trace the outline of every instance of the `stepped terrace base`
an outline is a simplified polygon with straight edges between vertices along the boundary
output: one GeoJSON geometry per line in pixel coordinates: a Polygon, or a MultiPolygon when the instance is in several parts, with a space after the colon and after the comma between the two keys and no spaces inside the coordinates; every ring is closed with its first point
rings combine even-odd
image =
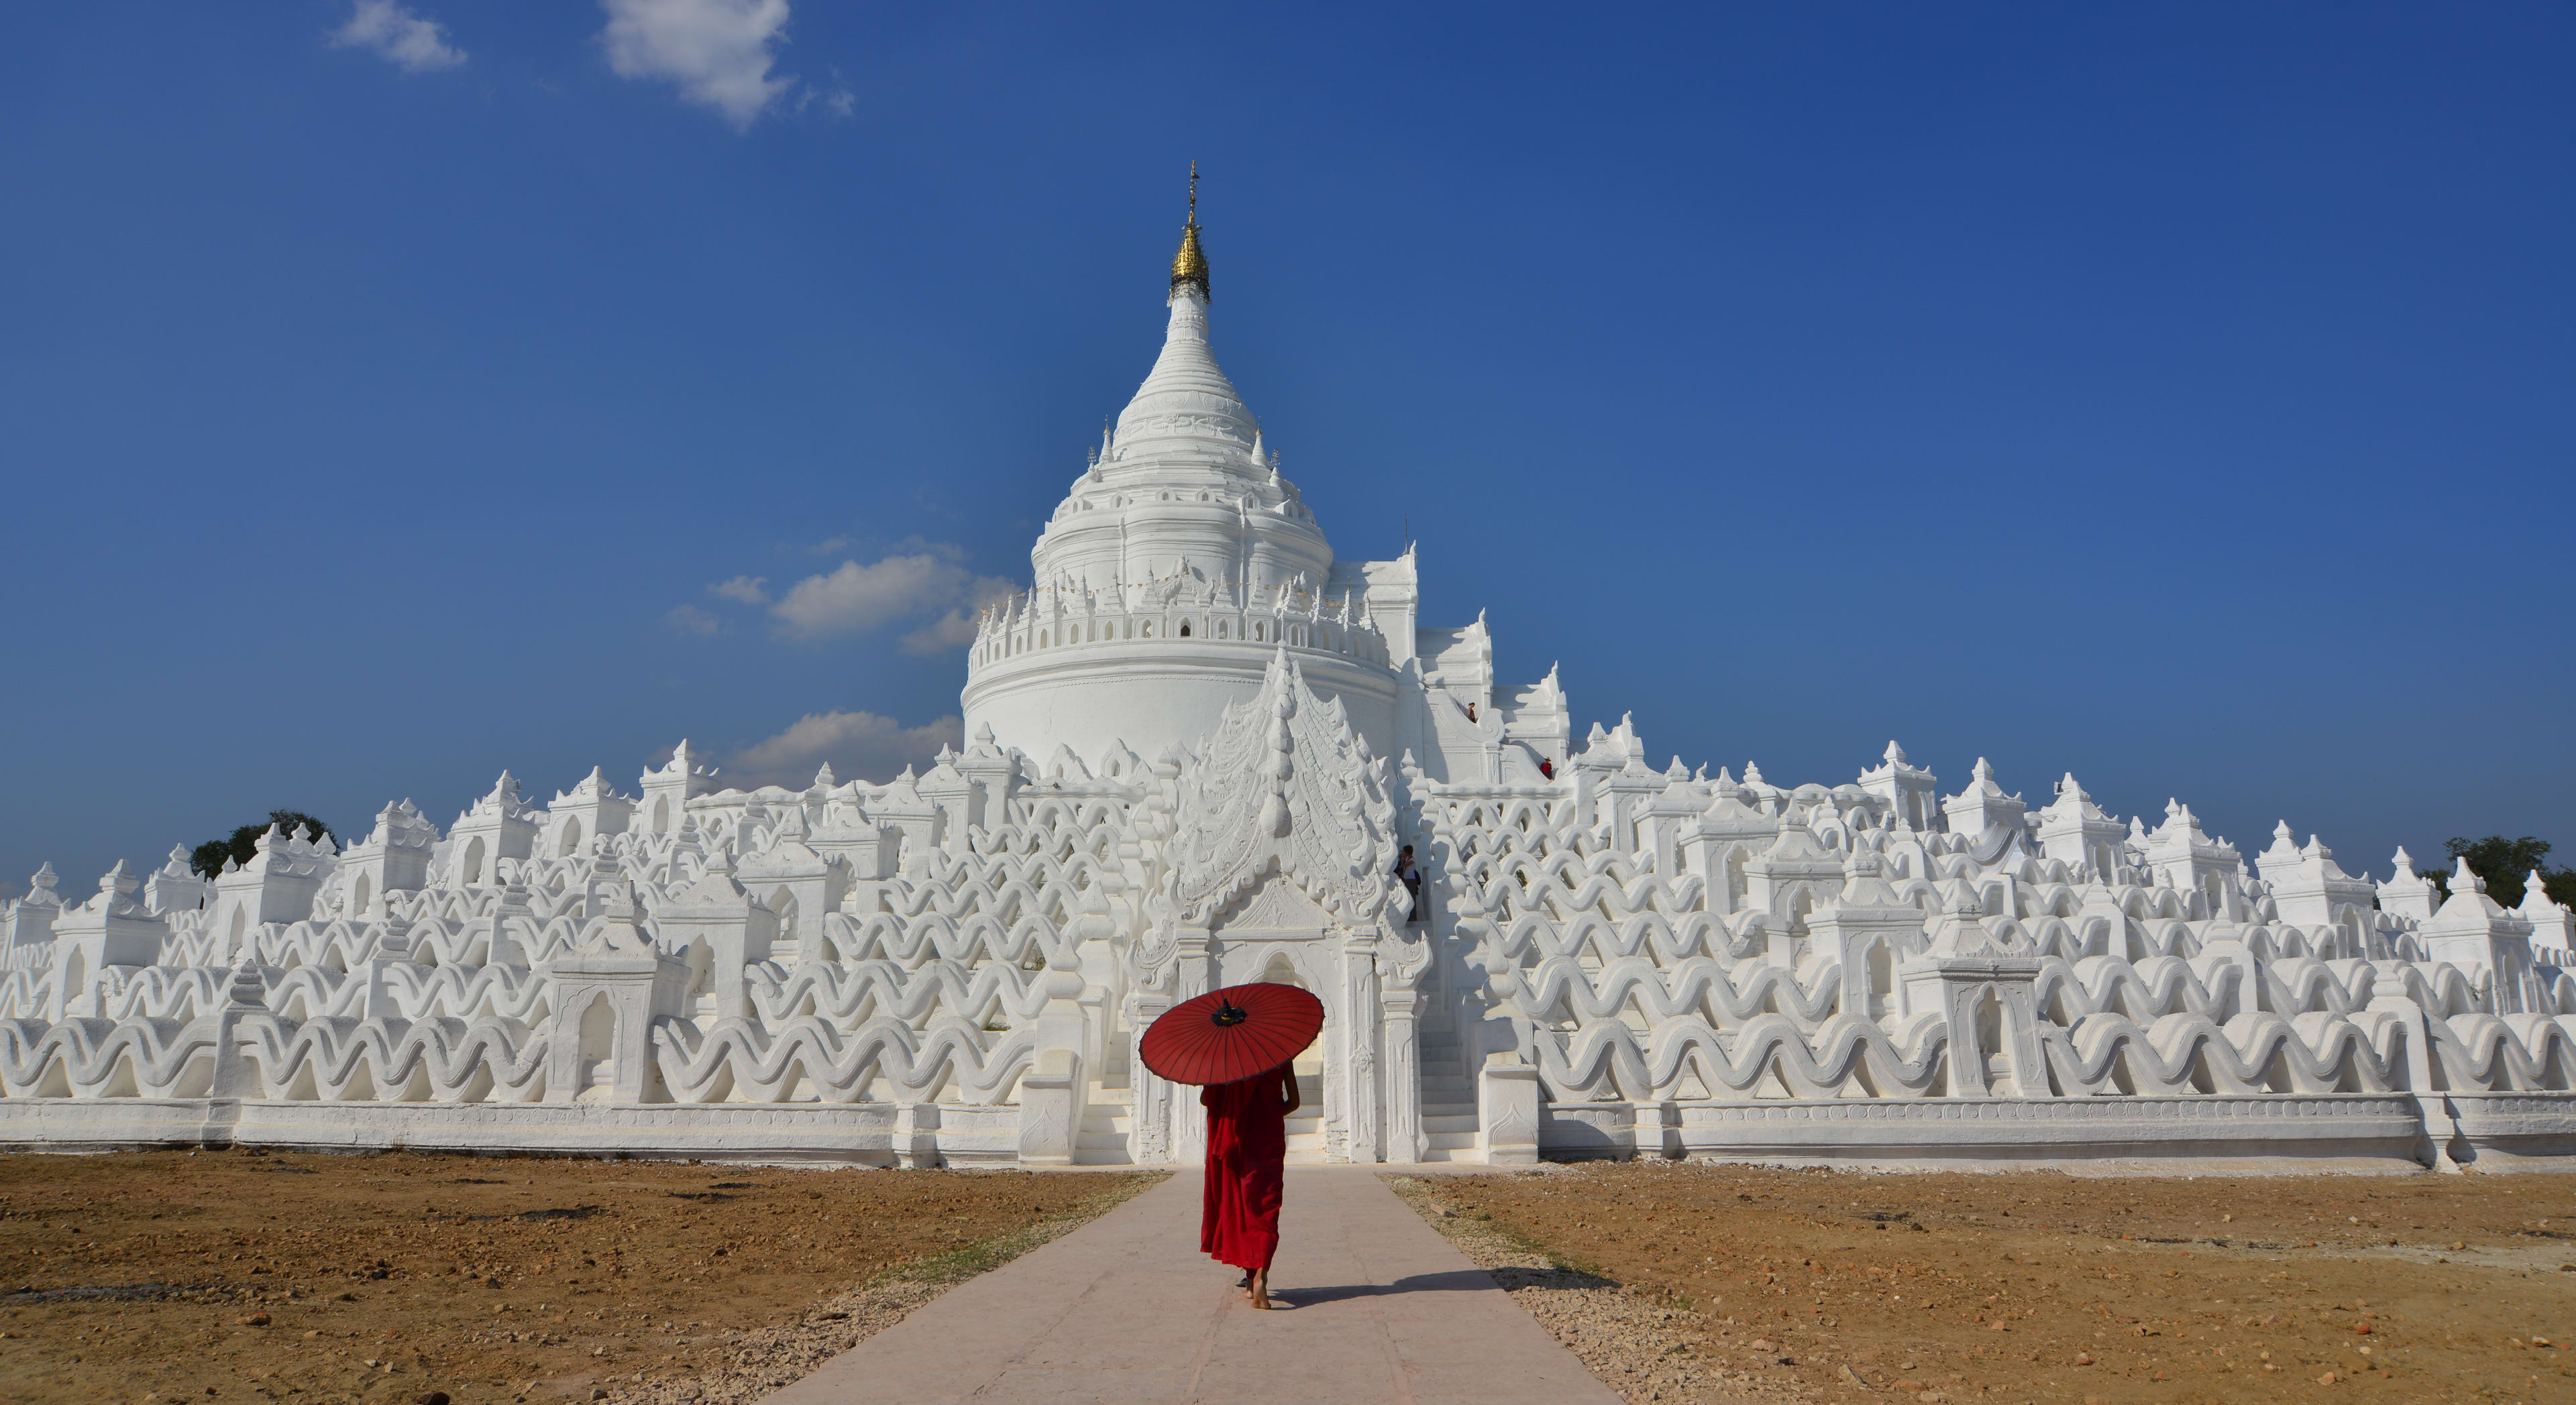
{"type": "Polygon", "coordinates": [[[447,1151],[505,1155],[610,1157],[790,1164],[877,1166],[1009,1166],[1016,1160],[1019,1114],[1016,1108],[941,1108],[933,1119],[890,1105],[745,1106],[390,1103],[370,1104],[214,1099],[0,1099],[0,1150],[82,1152],[240,1146],[316,1152],[447,1151]]]}
{"type": "MultiPolygon", "coordinates": [[[[1651,1158],[1904,1169],[2007,1169],[2046,1164],[2097,1173],[2179,1171],[2402,1172],[2423,1169],[2437,1144],[2451,1163],[2492,1172],[2576,1167],[2576,1092],[2361,1094],[2046,1099],[1937,1099],[1546,1105],[1540,1119],[1540,1153],[1550,1161],[1651,1158]]],[[[63,1099],[0,1099],[0,1150],[86,1152],[243,1146],[295,1151],[368,1152],[406,1150],[795,1164],[1005,1166],[1018,1157],[1018,1108],[913,1109],[884,1104],[776,1106],[339,1103],[213,1099],[63,1099]]]]}
{"type": "Polygon", "coordinates": [[[1906,1169],[2003,1169],[2042,1163],[2063,1167],[2165,1169],[2200,1165],[2308,1171],[2423,1170],[2436,1139],[2446,1144],[2452,1159],[2488,1167],[2576,1149],[2576,1093],[2415,1097],[2407,1094],[2056,1098],[1784,1100],[1746,1103],[1550,1104],[1542,1110],[1539,1143],[1546,1160],[1624,1159],[1631,1156],[1906,1169]],[[2428,1140],[2428,1118],[2439,1134],[2428,1140]]]}

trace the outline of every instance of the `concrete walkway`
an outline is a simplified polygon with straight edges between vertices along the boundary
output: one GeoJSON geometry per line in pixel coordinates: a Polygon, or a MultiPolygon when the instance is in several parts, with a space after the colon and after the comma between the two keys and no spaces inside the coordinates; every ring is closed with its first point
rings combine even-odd
{"type": "Polygon", "coordinates": [[[1616,1405],[1617,1397],[1365,1168],[1290,1167],[1271,1313],[1253,1312],[1231,1286],[1238,1274],[1197,1252],[1201,1177],[1185,1171],[1081,1229],[951,1291],[768,1399],[776,1405],[903,1405],[934,1401],[1301,1402],[1479,1402],[1483,1405],[1616,1405]]]}

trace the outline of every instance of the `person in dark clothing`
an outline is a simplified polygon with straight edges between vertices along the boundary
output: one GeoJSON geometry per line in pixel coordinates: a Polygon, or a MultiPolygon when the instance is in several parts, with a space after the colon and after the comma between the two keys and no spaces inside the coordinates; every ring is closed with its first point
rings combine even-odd
{"type": "Polygon", "coordinates": [[[1255,1309],[1269,1310],[1268,1273],[1278,1243],[1284,1172],[1284,1119],[1301,1105],[1292,1064],[1284,1064],[1250,1079],[1202,1088],[1199,1102],[1208,1109],[1207,1157],[1203,1196],[1202,1250],[1213,1258],[1246,1271],[1240,1287],[1255,1309]]]}
{"type": "Polygon", "coordinates": [[[1407,845],[1402,848],[1392,874],[1405,886],[1410,899],[1408,922],[1421,922],[1421,875],[1415,862],[1413,846],[1407,845]]]}

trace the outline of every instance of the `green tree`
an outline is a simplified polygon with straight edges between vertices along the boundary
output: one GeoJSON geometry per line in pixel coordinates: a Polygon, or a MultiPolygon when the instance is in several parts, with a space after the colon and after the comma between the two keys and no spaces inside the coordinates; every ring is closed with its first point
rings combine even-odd
{"type": "Polygon", "coordinates": [[[327,824],[304,812],[280,809],[271,811],[266,821],[237,827],[227,839],[208,841],[191,851],[191,868],[203,877],[211,879],[219,875],[228,859],[244,866],[256,855],[256,840],[273,825],[286,837],[303,830],[309,840],[336,836],[327,824]]]}
{"type": "MultiPolygon", "coordinates": [[[[2576,868],[2551,868],[2545,863],[2553,845],[2530,835],[2516,838],[2492,835],[2474,840],[2456,836],[2445,841],[2445,850],[2454,862],[2465,858],[2471,871],[2485,881],[2488,896],[2504,907],[2518,907],[2523,900],[2530,874],[2541,873],[2546,893],[2555,902],[2576,907],[2576,868]]],[[[2428,875],[2447,898],[2450,893],[2448,872],[2428,875]]]]}

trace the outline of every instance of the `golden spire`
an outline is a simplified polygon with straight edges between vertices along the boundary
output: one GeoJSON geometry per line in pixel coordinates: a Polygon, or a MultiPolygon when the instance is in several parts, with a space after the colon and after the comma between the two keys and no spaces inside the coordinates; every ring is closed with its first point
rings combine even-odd
{"type": "Polygon", "coordinates": [[[1200,244],[1200,229],[1195,220],[1196,190],[1199,174],[1194,160],[1191,164],[1189,203],[1189,213],[1180,246],[1172,262],[1170,287],[1175,296],[1185,286],[1194,286],[1201,300],[1211,300],[1208,266],[1200,244]]]}

